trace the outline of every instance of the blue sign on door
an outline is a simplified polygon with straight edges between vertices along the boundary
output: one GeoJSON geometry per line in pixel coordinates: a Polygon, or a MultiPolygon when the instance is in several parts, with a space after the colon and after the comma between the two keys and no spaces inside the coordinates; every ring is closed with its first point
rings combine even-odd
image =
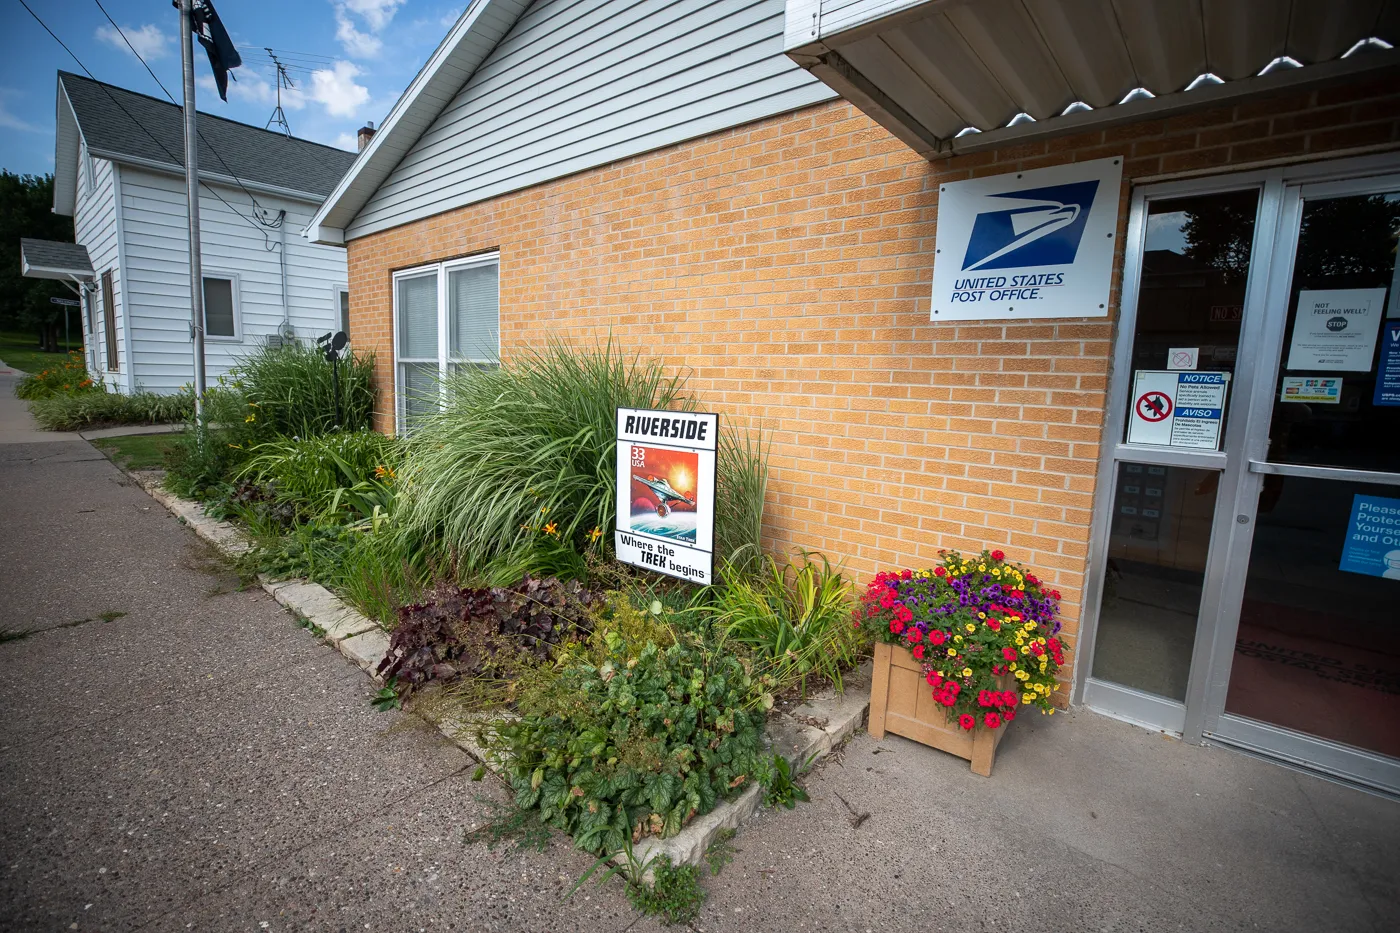
{"type": "Polygon", "coordinates": [[[1386,321],[1381,332],[1381,352],[1373,404],[1377,406],[1400,406],[1400,321],[1386,321]]]}
{"type": "Polygon", "coordinates": [[[1355,494],[1339,569],[1345,571],[1391,579],[1400,580],[1400,499],[1355,494]]]}

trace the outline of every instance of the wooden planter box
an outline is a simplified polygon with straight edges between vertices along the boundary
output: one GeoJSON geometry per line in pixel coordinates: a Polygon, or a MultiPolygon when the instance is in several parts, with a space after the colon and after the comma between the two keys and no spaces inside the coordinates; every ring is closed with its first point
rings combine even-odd
{"type": "MultiPolygon", "coordinates": [[[[1007,723],[996,729],[981,727],[968,731],[947,718],[946,708],[932,700],[932,688],[926,683],[923,666],[905,648],[877,641],[874,647],[874,663],[868,732],[876,739],[882,739],[888,731],[969,760],[973,772],[990,777],[996,748],[1007,729],[1007,723]]],[[[1012,689],[1009,682],[1002,689],[1012,689]]]]}

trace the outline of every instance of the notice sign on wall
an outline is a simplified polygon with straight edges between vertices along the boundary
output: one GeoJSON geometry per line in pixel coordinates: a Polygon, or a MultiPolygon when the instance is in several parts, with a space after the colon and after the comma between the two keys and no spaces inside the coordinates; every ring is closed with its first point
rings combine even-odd
{"type": "Polygon", "coordinates": [[[940,186],[931,321],[944,321],[1106,316],[1118,218],[1122,167],[1122,158],[1109,158],[949,183],[940,186]]]}
{"type": "Polygon", "coordinates": [[[1355,494],[1339,569],[1350,572],[1400,580],[1400,499],[1355,494]]]}
{"type": "Polygon", "coordinates": [[[617,512],[614,551],[621,562],[705,585],[713,583],[713,546],[715,467],[719,415],[712,414],[617,408],[617,512]]]}
{"type": "Polygon", "coordinates": [[[1219,450],[1224,410],[1229,380],[1229,373],[1143,370],[1135,373],[1127,443],[1198,449],[1219,450]]]}

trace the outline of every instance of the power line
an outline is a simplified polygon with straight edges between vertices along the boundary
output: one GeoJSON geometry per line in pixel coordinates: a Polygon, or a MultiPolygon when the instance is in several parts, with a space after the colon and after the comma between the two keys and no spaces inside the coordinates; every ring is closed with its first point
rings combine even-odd
{"type": "MultiPolygon", "coordinates": [[[[97,86],[101,88],[114,105],[120,110],[140,129],[176,164],[183,164],[183,160],[177,157],[139,120],[123,105],[105,84],[95,77],[93,73],[78,57],[29,6],[24,0],[17,0],[21,5],[42,28],[58,43],[97,86]]],[[[263,234],[266,249],[270,251],[273,247],[267,245],[270,241],[262,226],[242,214],[211,186],[201,182],[207,190],[228,207],[235,215],[263,234]]]]}
{"type": "MultiPolygon", "coordinates": [[[[122,29],[111,16],[99,0],[94,0],[99,9],[108,20],[134,55],[173,104],[180,105],[132,44],[122,29]]],[[[219,152],[198,129],[196,119],[196,135],[215,156],[228,174],[250,199],[255,210],[263,210],[256,198],[246,187],[238,176],[227,164],[219,152]]],[[[187,36],[181,38],[182,43],[189,41],[187,36]]],[[[69,54],[73,54],[70,49],[69,54]]]]}

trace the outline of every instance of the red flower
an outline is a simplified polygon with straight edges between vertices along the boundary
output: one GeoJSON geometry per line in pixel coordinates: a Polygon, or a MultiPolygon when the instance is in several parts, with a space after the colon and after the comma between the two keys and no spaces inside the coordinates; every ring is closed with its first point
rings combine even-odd
{"type": "Polygon", "coordinates": [[[908,580],[912,578],[912,570],[908,569],[903,569],[900,574],[900,578],[904,580],[908,580]]]}
{"type": "Polygon", "coordinates": [[[937,683],[936,678],[940,679],[936,672],[930,670],[926,672],[926,681],[931,687],[937,683]]]}
{"type": "Polygon", "coordinates": [[[1014,649],[1010,647],[1005,647],[1002,651],[1003,657],[1008,661],[1014,661],[1016,658],[1016,653],[1014,649]]]}
{"type": "Polygon", "coordinates": [[[898,634],[904,630],[904,624],[896,619],[891,621],[889,624],[889,628],[892,633],[898,634]]]}
{"type": "Polygon", "coordinates": [[[945,577],[947,572],[945,568],[940,566],[934,569],[934,574],[938,577],[945,577]]]}
{"type": "Polygon", "coordinates": [[[1006,669],[1004,665],[994,665],[991,669],[991,673],[995,676],[999,676],[1005,673],[1006,669]]]}
{"type": "Polygon", "coordinates": [[[1002,717],[1004,721],[1009,722],[1014,720],[1016,714],[1014,707],[1009,707],[1003,711],[1002,717]]]}
{"type": "Polygon", "coordinates": [[[943,644],[946,640],[946,634],[940,630],[936,630],[929,631],[929,640],[932,645],[939,646],[943,644]]]}
{"type": "Polygon", "coordinates": [[[1027,574],[1025,577],[1026,582],[1030,585],[1035,586],[1039,585],[1040,581],[1035,576],[1031,574],[1027,574]]]}
{"type": "Polygon", "coordinates": [[[975,725],[975,718],[970,714],[962,714],[959,718],[959,722],[962,728],[969,730],[973,729],[975,725]]]}
{"type": "Polygon", "coordinates": [[[1017,702],[1017,694],[1013,691],[1005,691],[1002,696],[1002,700],[1004,704],[1014,708],[1017,702]]]}
{"type": "Polygon", "coordinates": [[[990,618],[985,622],[989,628],[994,631],[999,631],[1001,624],[998,620],[990,618]]]}
{"type": "Polygon", "coordinates": [[[925,649],[923,645],[915,645],[912,650],[913,657],[917,660],[923,660],[925,649]]]}
{"type": "Polygon", "coordinates": [[[912,611],[906,606],[901,604],[894,607],[893,614],[895,618],[902,622],[906,623],[912,620],[912,611]]]}
{"type": "Polygon", "coordinates": [[[1048,595],[1052,598],[1058,601],[1062,599],[1061,593],[1057,590],[1049,590],[1048,595]]]}
{"type": "Polygon", "coordinates": [[[906,635],[907,640],[911,644],[915,644],[921,641],[923,637],[922,631],[916,627],[911,627],[906,635]]]}
{"type": "Polygon", "coordinates": [[[1000,716],[995,711],[984,715],[984,723],[988,728],[995,729],[999,727],[1002,721],[1000,716]]]}
{"type": "Polygon", "coordinates": [[[1003,552],[999,550],[993,550],[990,555],[993,560],[999,561],[1003,560],[1005,556],[1003,552]]]}
{"type": "Polygon", "coordinates": [[[894,604],[895,600],[894,589],[886,588],[881,596],[879,601],[882,608],[891,608],[894,604]]]}

